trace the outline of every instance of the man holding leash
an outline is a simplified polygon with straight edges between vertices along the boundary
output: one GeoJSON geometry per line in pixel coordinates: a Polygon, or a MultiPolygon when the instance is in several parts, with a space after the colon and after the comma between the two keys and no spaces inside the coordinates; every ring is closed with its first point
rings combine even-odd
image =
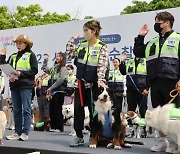
{"type": "MultiPolygon", "coordinates": [[[[159,35],[155,37],[151,40],[148,43],[144,44],[144,39],[147,34],[149,30],[147,25],[145,24],[140,30],[138,37],[135,38],[134,49],[134,53],[136,57],[146,58],[147,66],[147,74],[151,89],[151,95],[152,105],[154,109],[159,105],[163,106],[169,102],[170,98],[169,94],[171,90],[180,86],[180,60],[179,62],[180,56],[180,35],[172,30],[174,19],[173,15],[171,13],[164,11],[166,12],[160,12],[156,14],[155,20],[154,29],[159,35]]],[[[159,151],[173,152],[176,147],[175,143],[170,142],[170,146],[167,148],[167,140],[165,136],[162,132],[159,132],[160,138],[158,144],[152,147],[151,150],[156,152],[159,151]]]]}

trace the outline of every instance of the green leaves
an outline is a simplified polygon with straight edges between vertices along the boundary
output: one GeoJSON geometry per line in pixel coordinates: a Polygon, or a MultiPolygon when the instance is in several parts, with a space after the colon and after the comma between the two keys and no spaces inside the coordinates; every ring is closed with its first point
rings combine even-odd
{"type": "Polygon", "coordinates": [[[14,14],[10,14],[8,11],[7,7],[3,6],[0,6],[0,30],[15,28],[20,27],[24,27],[41,25],[57,23],[68,21],[72,20],[69,14],[60,15],[55,12],[51,14],[50,12],[47,13],[43,15],[43,10],[39,4],[34,5],[30,5],[30,6],[26,8],[21,6],[17,6],[16,11],[14,14]]]}
{"type": "Polygon", "coordinates": [[[121,13],[122,14],[128,14],[132,13],[145,12],[149,11],[160,10],[169,8],[173,8],[180,7],[180,0],[153,0],[148,4],[146,1],[142,1],[134,0],[132,6],[128,6],[125,8],[124,9],[121,13]]]}

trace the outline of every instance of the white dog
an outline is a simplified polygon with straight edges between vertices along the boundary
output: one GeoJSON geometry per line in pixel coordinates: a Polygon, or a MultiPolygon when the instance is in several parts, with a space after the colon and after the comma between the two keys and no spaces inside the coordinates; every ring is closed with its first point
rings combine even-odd
{"type": "MultiPolygon", "coordinates": [[[[176,144],[177,142],[178,147],[177,151],[172,152],[175,153],[180,153],[180,120],[171,120],[169,114],[170,116],[170,114],[174,108],[173,109],[174,104],[167,104],[162,107],[158,106],[157,108],[152,111],[147,110],[146,112],[145,119],[147,124],[152,127],[157,129],[157,130],[161,131],[166,135],[170,136],[173,140],[176,144]]],[[[178,112],[180,113],[180,109],[176,109],[175,107],[175,110],[179,110],[178,112]]]]}
{"type": "Polygon", "coordinates": [[[5,129],[7,122],[6,116],[4,112],[2,111],[0,111],[0,144],[4,144],[3,143],[2,141],[5,130],[5,129]]]}
{"type": "MultiPolygon", "coordinates": [[[[128,111],[125,115],[125,116],[128,121],[130,120],[130,123],[132,123],[134,131],[134,136],[132,137],[137,138],[141,138],[141,132],[143,128],[145,135],[144,133],[144,137],[146,137],[153,132],[150,133],[150,127],[146,124],[145,119],[141,118],[140,118],[138,114],[132,111],[128,111]]],[[[157,136],[157,131],[153,129],[154,130],[152,130],[155,134],[156,139],[158,135],[157,136]]]]}
{"type": "MultiPolygon", "coordinates": [[[[71,105],[63,105],[62,109],[62,113],[64,117],[65,122],[66,120],[67,125],[70,125],[71,127],[71,133],[68,135],[75,136],[76,134],[74,128],[74,104],[69,104],[71,105]]],[[[89,127],[90,118],[89,117],[90,115],[88,107],[86,107],[88,106],[84,107],[85,112],[84,127],[88,126],[89,127]]]]}
{"type": "MultiPolygon", "coordinates": [[[[110,99],[110,97],[105,87],[103,91],[98,97],[98,99],[95,103],[95,110],[98,114],[98,120],[102,122],[102,125],[104,125],[105,119],[105,113],[107,113],[110,109],[111,111],[112,103],[110,99]]],[[[113,118],[112,123],[114,123],[114,119],[113,118]]]]}

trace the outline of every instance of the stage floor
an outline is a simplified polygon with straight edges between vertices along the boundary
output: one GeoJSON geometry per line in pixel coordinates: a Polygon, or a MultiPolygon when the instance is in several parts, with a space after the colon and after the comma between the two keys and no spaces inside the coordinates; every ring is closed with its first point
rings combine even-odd
{"type": "MultiPolygon", "coordinates": [[[[65,132],[58,133],[54,132],[43,132],[31,131],[29,136],[29,140],[25,141],[21,141],[13,140],[9,141],[4,138],[3,142],[4,144],[0,146],[0,150],[1,154],[26,154],[31,152],[40,151],[41,154],[50,154],[71,153],[83,153],[104,154],[108,153],[115,154],[120,154],[118,153],[125,154],[152,154],[151,150],[150,152],[150,147],[156,144],[157,139],[153,137],[137,139],[132,138],[128,138],[125,140],[132,141],[141,141],[145,143],[145,145],[133,145],[131,149],[124,148],[121,150],[106,149],[105,147],[98,147],[95,149],[90,149],[88,146],[89,135],[85,135],[85,145],[81,147],[76,147],[72,148],[68,146],[73,139],[73,137],[68,135],[70,130],[70,126],[65,126],[65,132]]],[[[5,135],[10,135],[14,131],[6,130],[5,135]]],[[[162,152],[158,152],[158,154],[160,153],[162,152]]]]}

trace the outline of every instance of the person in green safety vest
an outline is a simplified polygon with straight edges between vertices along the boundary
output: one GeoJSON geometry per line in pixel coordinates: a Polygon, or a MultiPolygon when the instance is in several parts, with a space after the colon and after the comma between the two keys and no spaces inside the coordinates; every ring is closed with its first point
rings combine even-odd
{"type": "Polygon", "coordinates": [[[68,74],[66,78],[67,82],[67,88],[65,89],[66,95],[64,99],[64,105],[66,105],[74,103],[74,90],[75,86],[74,88],[76,77],[74,74],[74,68],[73,66],[69,64],[69,65],[66,66],[67,70],[68,70],[68,74]]]}
{"type": "MultiPolygon", "coordinates": [[[[147,78],[146,63],[146,59],[144,58],[133,57],[128,60],[126,64],[124,61],[122,61],[121,68],[120,70],[126,74],[127,96],[128,111],[132,111],[136,112],[137,107],[137,105],[139,110],[138,111],[142,119],[143,117],[144,119],[147,108],[147,99],[149,88],[147,78]],[[123,65],[125,66],[122,66],[123,65]]],[[[125,57],[125,53],[123,53],[124,55],[125,57]]]]}
{"type": "MultiPolygon", "coordinates": [[[[31,49],[33,45],[33,43],[26,35],[22,34],[21,33],[14,41],[16,45],[18,52],[13,53],[9,58],[7,62],[8,63],[16,70],[14,73],[14,77],[10,77],[10,84],[11,96],[13,104],[13,110],[15,126],[15,133],[9,136],[5,136],[7,140],[18,140],[23,141],[28,140],[28,136],[30,131],[31,119],[32,118],[31,107],[32,93],[34,86],[34,80],[35,76],[38,72],[38,63],[36,57],[36,56],[32,51],[31,49]]],[[[6,57],[7,49],[4,47],[1,51],[0,56],[0,60],[1,64],[7,63],[6,62],[6,57]]]]}
{"type": "Polygon", "coordinates": [[[123,97],[126,96],[126,77],[120,73],[119,67],[120,63],[121,63],[119,58],[114,58],[113,61],[114,68],[113,69],[109,71],[108,84],[109,90],[109,94],[112,100],[113,104],[112,108],[118,109],[119,112],[123,111],[122,110],[122,105],[123,97]]]}
{"type": "Polygon", "coordinates": [[[48,84],[50,77],[50,75],[44,71],[43,74],[36,79],[36,93],[38,105],[39,111],[39,122],[43,122],[45,117],[49,117],[49,102],[46,98],[46,92],[48,88],[48,84]]]}
{"type": "Polygon", "coordinates": [[[59,52],[57,55],[54,66],[53,66],[50,68],[48,68],[48,62],[49,56],[45,56],[42,69],[43,70],[47,72],[49,72],[50,78],[48,84],[49,87],[48,87],[46,95],[51,96],[53,97],[50,99],[49,108],[50,121],[51,127],[50,131],[61,132],[65,131],[64,130],[64,127],[62,111],[62,106],[64,102],[65,90],[65,89],[67,85],[66,79],[67,75],[67,69],[65,66],[66,62],[66,58],[65,53],[59,52]]]}
{"type": "Polygon", "coordinates": [[[3,96],[5,86],[4,77],[2,74],[2,70],[0,68],[0,112],[2,110],[2,106],[3,96]]]}
{"type": "MultiPolygon", "coordinates": [[[[147,24],[143,25],[140,30],[139,34],[135,39],[134,47],[133,52],[136,57],[146,58],[147,70],[147,75],[149,84],[151,88],[151,98],[153,109],[160,105],[162,106],[168,103],[170,99],[171,99],[169,95],[170,91],[180,86],[180,34],[176,32],[172,29],[174,22],[174,16],[170,12],[164,11],[156,14],[155,19],[154,30],[159,34],[144,45],[144,38],[148,33],[149,29],[147,24]]],[[[161,132],[159,132],[160,136],[160,139],[157,145],[152,147],[150,151],[165,151],[169,153],[173,153],[176,148],[175,144],[171,140],[168,145],[166,141],[166,136],[161,132]]]]}
{"type": "Polygon", "coordinates": [[[67,60],[71,60],[75,58],[74,64],[75,64],[77,68],[76,71],[76,75],[77,81],[75,82],[74,111],[74,128],[76,132],[76,136],[77,135],[70,145],[72,147],[80,146],[84,145],[84,142],[82,130],[84,129],[84,117],[85,119],[84,108],[87,105],[90,113],[90,126],[92,126],[93,112],[94,111],[93,106],[93,102],[97,100],[98,91],[98,87],[105,87],[107,88],[105,76],[108,65],[108,56],[107,45],[100,40],[99,37],[100,32],[101,28],[100,22],[96,20],[90,20],[83,25],[83,31],[84,41],[80,42],[76,47],[75,42],[75,40],[81,35],[77,34],[69,40],[66,46],[66,50],[67,60]]]}

